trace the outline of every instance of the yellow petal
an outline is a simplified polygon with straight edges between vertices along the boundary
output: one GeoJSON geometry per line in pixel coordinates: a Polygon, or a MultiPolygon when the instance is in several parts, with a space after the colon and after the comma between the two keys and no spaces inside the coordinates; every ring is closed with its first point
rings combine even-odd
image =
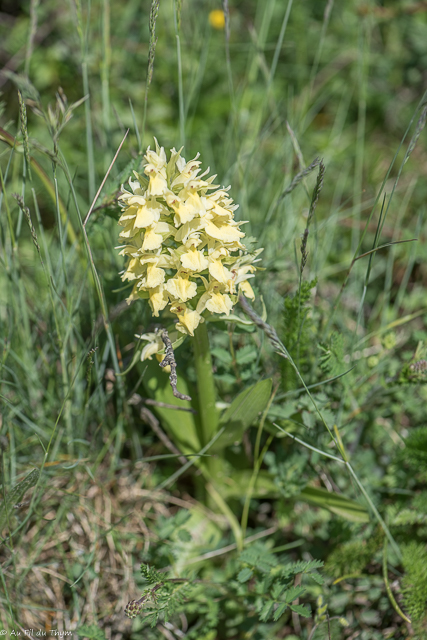
{"type": "Polygon", "coordinates": [[[175,212],[174,223],[177,228],[183,224],[190,222],[196,217],[196,213],[191,207],[187,207],[186,204],[181,202],[177,206],[173,207],[175,212]]]}
{"type": "Polygon", "coordinates": [[[232,276],[230,271],[219,261],[221,260],[216,260],[211,262],[209,266],[209,274],[219,282],[226,284],[230,280],[232,276]]]}
{"type": "Polygon", "coordinates": [[[164,147],[160,147],[157,142],[156,138],[154,138],[156,145],[156,151],[152,150],[148,147],[146,153],[144,157],[147,161],[146,169],[151,166],[158,171],[162,169],[166,166],[166,155],[164,147]]]}
{"type": "Polygon", "coordinates": [[[135,228],[134,220],[132,219],[125,224],[124,229],[120,232],[119,237],[124,238],[131,238],[135,236],[138,232],[138,229],[135,228]]]}
{"type": "Polygon", "coordinates": [[[132,258],[129,263],[127,269],[122,276],[122,281],[126,280],[131,281],[142,277],[145,273],[145,267],[141,265],[139,258],[132,258]]]}
{"type": "Polygon", "coordinates": [[[236,284],[238,284],[243,281],[249,279],[247,278],[253,277],[252,275],[256,269],[252,264],[249,264],[239,267],[235,265],[232,270],[234,279],[236,284]]]}
{"type": "Polygon", "coordinates": [[[203,200],[197,192],[192,192],[190,191],[188,196],[185,202],[186,207],[190,209],[194,214],[194,215],[203,216],[206,212],[203,202],[203,200]]]}
{"type": "Polygon", "coordinates": [[[140,229],[151,225],[156,219],[153,211],[146,206],[141,206],[138,210],[134,224],[136,228],[140,229]]]}
{"type": "Polygon", "coordinates": [[[248,281],[244,281],[239,284],[239,291],[243,293],[246,297],[252,300],[256,299],[255,298],[255,295],[251,286],[249,282],[248,281]]]}
{"type": "Polygon", "coordinates": [[[162,213],[168,213],[164,206],[153,198],[147,200],[146,204],[138,208],[138,212],[135,221],[135,227],[140,228],[144,228],[149,226],[156,222],[158,222],[162,213]]]}
{"type": "Polygon", "coordinates": [[[146,203],[146,198],[142,195],[129,194],[125,194],[121,196],[121,199],[123,199],[131,206],[138,206],[136,207],[144,206],[146,203]]]}
{"type": "Polygon", "coordinates": [[[204,222],[200,219],[196,218],[182,225],[178,230],[175,237],[176,242],[185,244],[189,238],[190,234],[200,231],[204,226],[204,222]]]}
{"type": "Polygon", "coordinates": [[[229,315],[229,314],[233,307],[233,304],[230,298],[227,294],[216,293],[212,293],[210,299],[206,304],[206,308],[213,313],[224,314],[229,315]]]}
{"type": "Polygon", "coordinates": [[[148,251],[157,249],[161,246],[162,242],[162,236],[155,233],[154,229],[150,228],[152,229],[147,229],[144,235],[144,240],[141,248],[145,251],[148,251]]]}
{"type": "Polygon", "coordinates": [[[154,316],[157,317],[159,316],[159,311],[163,310],[169,302],[169,298],[163,286],[160,285],[155,288],[150,290],[149,293],[150,296],[149,301],[154,316]]]}
{"type": "Polygon", "coordinates": [[[182,264],[184,268],[194,272],[199,272],[204,270],[208,268],[209,264],[208,259],[204,256],[203,252],[192,248],[187,252],[182,255],[180,259],[182,264]]]}
{"type": "Polygon", "coordinates": [[[147,275],[144,283],[143,284],[144,288],[153,289],[164,283],[165,279],[165,271],[162,269],[157,267],[153,264],[149,264],[147,267],[147,275]]]}
{"type": "Polygon", "coordinates": [[[167,188],[167,182],[166,177],[159,173],[153,171],[149,176],[150,180],[148,190],[147,188],[147,193],[152,196],[158,196],[162,195],[167,188]]]}
{"type": "MultiPolygon", "coordinates": [[[[143,347],[140,358],[142,362],[147,359],[151,360],[153,355],[157,354],[163,347],[163,343],[160,344],[157,340],[153,339],[154,340],[149,342],[143,347]]],[[[148,339],[142,336],[140,338],[148,339]]],[[[146,334],[149,335],[151,334],[146,334]]]]}
{"type": "Polygon", "coordinates": [[[195,330],[201,321],[203,322],[203,319],[197,311],[193,310],[187,308],[185,304],[177,303],[172,305],[170,309],[172,313],[175,313],[178,317],[179,322],[176,324],[176,328],[183,333],[186,333],[193,336],[195,330]]]}
{"type": "Polygon", "coordinates": [[[144,240],[141,248],[145,251],[152,251],[160,248],[165,238],[175,232],[172,226],[164,222],[159,222],[150,228],[146,229],[144,236],[144,240]]]}
{"type": "Polygon", "coordinates": [[[197,284],[189,280],[189,277],[182,277],[178,272],[177,276],[169,280],[165,285],[168,291],[173,297],[178,299],[183,302],[185,302],[190,299],[194,297],[197,293],[197,284]]]}
{"type": "Polygon", "coordinates": [[[219,221],[214,222],[212,221],[206,220],[205,225],[205,232],[212,238],[226,242],[233,242],[239,239],[239,238],[243,238],[245,234],[239,230],[236,226],[232,226],[229,224],[224,224],[219,221]]]}

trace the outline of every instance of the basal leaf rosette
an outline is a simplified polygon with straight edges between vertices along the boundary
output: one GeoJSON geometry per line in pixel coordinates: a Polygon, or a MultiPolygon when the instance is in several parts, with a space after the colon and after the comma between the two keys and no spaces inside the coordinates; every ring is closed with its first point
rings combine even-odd
{"type": "Polygon", "coordinates": [[[144,175],[135,172],[129,179],[130,190],[123,188],[119,199],[123,210],[118,224],[122,227],[120,237],[124,243],[120,248],[120,254],[128,258],[127,268],[122,274],[122,280],[134,283],[127,303],[139,298],[148,299],[154,317],[158,317],[160,312],[166,308],[177,317],[176,327],[180,332],[192,335],[207,313],[229,315],[241,291],[247,298],[254,299],[254,294],[249,280],[254,277],[256,259],[261,250],[249,254],[242,242],[245,235],[240,228],[243,222],[234,221],[234,212],[238,207],[228,194],[229,188],[221,188],[213,183],[216,175],[208,177],[209,168],[201,174],[199,154],[188,163],[173,147],[168,161],[164,148],[155,140],[156,150],[146,149],[144,175]]]}

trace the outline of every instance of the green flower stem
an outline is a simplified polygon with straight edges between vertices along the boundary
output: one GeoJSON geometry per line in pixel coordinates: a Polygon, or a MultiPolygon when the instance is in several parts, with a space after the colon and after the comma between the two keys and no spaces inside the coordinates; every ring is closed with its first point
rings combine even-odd
{"type": "Polygon", "coordinates": [[[213,376],[212,363],[207,328],[205,323],[200,323],[194,334],[194,356],[197,379],[199,418],[200,429],[199,436],[201,445],[204,446],[213,438],[217,431],[219,422],[219,416],[215,405],[216,401],[216,396],[213,376]]]}

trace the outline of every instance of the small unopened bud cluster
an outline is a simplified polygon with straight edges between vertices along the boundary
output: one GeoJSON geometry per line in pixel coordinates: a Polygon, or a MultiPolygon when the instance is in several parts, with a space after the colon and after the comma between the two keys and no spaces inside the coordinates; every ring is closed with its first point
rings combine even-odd
{"type": "Polygon", "coordinates": [[[130,601],[126,606],[124,611],[126,616],[130,618],[131,619],[135,618],[141,611],[143,606],[144,598],[139,599],[138,601],[134,600],[130,601]]]}
{"type": "Polygon", "coordinates": [[[181,151],[172,150],[168,161],[164,148],[159,146],[156,139],[156,152],[148,147],[145,157],[144,176],[136,172],[129,180],[130,191],[123,189],[120,197],[122,212],[119,223],[123,228],[119,237],[126,243],[120,247],[120,253],[130,259],[121,279],[134,283],[128,302],[138,298],[147,299],[156,318],[165,307],[177,316],[177,330],[192,335],[199,324],[204,321],[202,314],[206,310],[211,313],[229,315],[241,291],[247,298],[254,299],[254,293],[249,282],[257,268],[253,264],[260,250],[248,255],[242,240],[245,234],[240,230],[241,223],[234,220],[234,212],[237,208],[226,189],[213,184],[215,176],[207,177],[209,169],[200,175],[199,154],[188,163],[181,155],[181,151]]]}

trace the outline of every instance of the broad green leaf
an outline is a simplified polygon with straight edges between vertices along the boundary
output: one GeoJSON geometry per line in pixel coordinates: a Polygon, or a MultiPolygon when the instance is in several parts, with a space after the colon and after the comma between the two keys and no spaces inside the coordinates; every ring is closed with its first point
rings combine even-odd
{"type": "MultiPolygon", "coordinates": [[[[160,417],[162,426],[167,432],[176,446],[184,453],[198,453],[202,447],[199,441],[194,414],[188,411],[183,411],[161,407],[154,407],[154,411],[160,417]]],[[[161,368],[156,360],[147,360],[139,365],[142,374],[144,373],[142,381],[148,396],[159,402],[174,405],[187,409],[192,409],[190,402],[181,400],[175,397],[170,386],[168,374],[161,368]]],[[[182,394],[190,395],[186,382],[182,374],[178,371],[178,381],[177,388],[182,394]]]]}
{"type": "MultiPolygon", "coordinates": [[[[224,482],[221,488],[221,493],[227,498],[239,497],[245,495],[252,477],[253,470],[240,470],[232,469],[224,460],[221,471],[224,482]]],[[[279,494],[278,488],[274,482],[273,478],[269,472],[265,470],[261,470],[258,474],[255,486],[252,495],[254,498],[277,497],[279,494]]],[[[218,475],[215,479],[216,485],[220,480],[221,476],[218,475]]]]}
{"type": "Polygon", "coordinates": [[[325,489],[314,487],[307,487],[294,499],[307,502],[316,506],[324,508],[350,521],[357,522],[369,522],[369,515],[366,508],[357,502],[342,495],[333,492],[329,492],[325,489]]]}
{"type": "MultiPolygon", "coordinates": [[[[315,506],[323,508],[352,522],[369,522],[369,515],[367,509],[359,503],[340,494],[335,493],[331,493],[323,489],[315,487],[305,487],[297,496],[293,497],[293,501],[299,501],[306,502],[315,506]]],[[[228,473],[226,468],[221,472],[226,479],[222,486],[221,492],[226,498],[238,497],[245,492],[252,477],[252,470],[233,471],[228,473]]],[[[253,498],[279,497],[279,490],[272,475],[265,470],[261,470],[258,474],[253,494],[253,498]]]]}
{"type": "Polygon", "coordinates": [[[266,407],[270,397],[272,382],[270,378],[259,382],[245,390],[236,397],[228,408],[221,417],[220,425],[226,425],[226,430],[212,448],[212,452],[219,451],[224,448],[242,440],[244,432],[254,423],[258,416],[266,407]]]}
{"type": "Polygon", "coordinates": [[[223,538],[222,521],[221,526],[206,516],[206,509],[199,507],[198,504],[190,510],[190,517],[185,524],[185,530],[191,534],[191,540],[183,541],[181,536],[177,536],[172,535],[171,542],[167,544],[164,548],[168,547],[167,551],[174,559],[174,569],[176,575],[180,575],[188,571],[188,565],[197,571],[196,567],[202,567],[204,562],[201,558],[207,549],[215,549],[220,547],[223,538]]]}
{"type": "Polygon", "coordinates": [[[8,518],[13,510],[15,505],[20,503],[24,495],[28,490],[36,485],[39,477],[39,469],[34,469],[19,483],[7,494],[5,499],[0,506],[0,531],[6,523],[8,518]]]}
{"type": "Polygon", "coordinates": [[[240,571],[237,577],[238,581],[241,583],[247,582],[252,576],[253,572],[250,568],[246,567],[240,571]]]}
{"type": "Polygon", "coordinates": [[[308,605],[290,605],[291,610],[295,612],[304,617],[311,617],[311,610],[306,606],[308,605]]]}

